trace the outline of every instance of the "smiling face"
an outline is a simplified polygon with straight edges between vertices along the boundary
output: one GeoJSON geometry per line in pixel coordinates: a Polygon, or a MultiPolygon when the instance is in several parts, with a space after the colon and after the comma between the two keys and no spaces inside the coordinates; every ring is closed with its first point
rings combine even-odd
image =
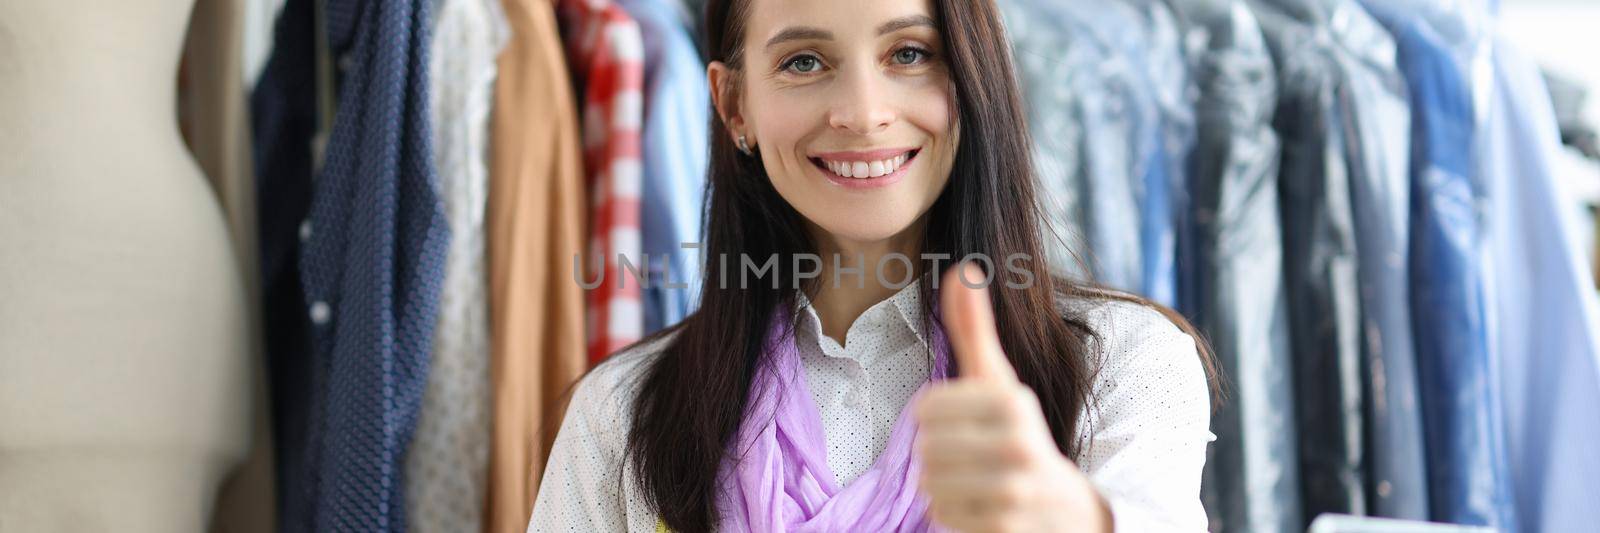
{"type": "Polygon", "coordinates": [[[709,70],[718,111],[736,140],[742,134],[760,159],[776,190],[829,241],[866,243],[885,241],[921,229],[916,225],[948,183],[959,136],[952,104],[952,88],[930,0],[750,0],[737,72],[718,61],[709,70]]]}

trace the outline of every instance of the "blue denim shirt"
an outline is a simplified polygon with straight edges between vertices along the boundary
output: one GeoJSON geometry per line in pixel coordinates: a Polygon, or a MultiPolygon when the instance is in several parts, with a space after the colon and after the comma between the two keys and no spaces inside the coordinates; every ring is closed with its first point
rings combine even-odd
{"type": "Polygon", "coordinates": [[[1280,232],[1278,178],[1281,145],[1271,123],[1278,91],[1276,72],[1257,19],[1242,0],[1184,0],[1170,2],[1178,17],[1195,91],[1196,145],[1188,162],[1187,206],[1180,243],[1180,302],[1183,310],[1207,336],[1229,383],[1229,400],[1213,416],[1212,430],[1218,436],[1207,462],[1202,493],[1214,531],[1299,531],[1305,526],[1300,508],[1296,429],[1280,232]]]}
{"type": "Polygon", "coordinates": [[[1252,2],[1279,71],[1279,101],[1274,122],[1284,146],[1279,182],[1284,243],[1284,272],[1288,291],[1302,486],[1301,496],[1307,517],[1330,511],[1364,513],[1363,444],[1360,339],[1359,264],[1346,145],[1353,133],[1343,116],[1354,113],[1340,97],[1347,76],[1339,68],[1331,34],[1313,7],[1291,2],[1252,2]]]}
{"type": "Polygon", "coordinates": [[[1422,424],[1417,387],[1416,360],[1408,294],[1410,155],[1411,115],[1408,92],[1397,61],[1396,41],[1359,3],[1349,0],[1296,0],[1299,18],[1313,22],[1330,37],[1326,50],[1339,76],[1337,98],[1343,153],[1356,246],[1359,316],[1359,394],[1364,397],[1358,417],[1346,419],[1364,438],[1358,452],[1346,455],[1350,461],[1323,472],[1327,479],[1312,479],[1308,470],[1304,496],[1308,515],[1323,512],[1367,513],[1398,518],[1427,519],[1427,501],[1422,424]]]}
{"type": "Polygon", "coordinates": [[[1153,32],[1162,30],[1161,8],[1141,9],[1132,4],[1087,1],[1004,0],[1000,2],[1013,46],[1028,111],[1048,237],[1051,262],[1070,275],[1089,277],[1107,286],[1141,293],[1168,304],[1176,303],[1175,216],[1172,203],[1173,172],[1180,170],[1166,150],[1169,121],[1181,133],[1185,114],[1179,104],[1162,109],[1158,88],[1173,94],[1184,73],[1176,61],[1153,62],[1152,58],[1171,58],[1176,37],[1151,38],[1153,32]],[[1169,47],[1154,51],[1152,42],[1169,47]]]}
{"type": "Polygon", "coordinates": [[[1369,2],[1366,7],[1389,27],[1399,40],[1399,54],[1413,103],[1410,272],[1412,313],[1418,365],[1418,380],[1426,440],[1430,517],[1434,520],[1514,529],[1503,452],[1496,426],[1497,412],[1485,317],[1484,229],[1479,208],[1484,192],[1477,167],[1478,113],[1471,73],[1462,48],[1471,46],[1472,38],[1463,39],[1464,15],[1423,5],[1437,2],[1369,2]]]}

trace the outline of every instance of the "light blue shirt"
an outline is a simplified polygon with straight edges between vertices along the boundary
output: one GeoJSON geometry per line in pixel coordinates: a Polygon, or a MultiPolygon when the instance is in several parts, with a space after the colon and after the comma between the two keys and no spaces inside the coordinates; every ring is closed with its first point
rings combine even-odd
{"type": "Polygon", "coordinates": [[[1502,41],[1494,47],[1495,89],[1484,133],[1483,173],[1490,191],[1488,240],[1492,286],[1489,317],[1503,399],[1503,420],[1519,525],[1523,531],[1593,531],[1600,514],[1595,505],[1600,489],[1600,403],[1600,302],[1587,268],[1577,220],[1552,166],[1556,151],[1562,149],[1550,97],[1536,66],[1502,41]]]}
{"type": "Polygon", "coordinates": [[[644,330],[647,335],[681,321],[696,308],[701,284],[699,250],[681,248],[682,243],[701,243],[704,198],[709,154],[710,101],[704,66],[688,30],[688,15],[678,0],[619,0],[619,4],[638,22],[646,49],[642,162],[644,180],[641,198],[643,251],[649,258],[649,287],[643,291],[644,330]]]}

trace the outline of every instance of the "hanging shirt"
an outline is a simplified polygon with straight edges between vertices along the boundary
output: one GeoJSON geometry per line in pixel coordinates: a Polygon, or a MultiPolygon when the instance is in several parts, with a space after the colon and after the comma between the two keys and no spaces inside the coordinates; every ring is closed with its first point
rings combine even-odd
{"type": "MultiPolygon", "coordinates": [[[[1085,444],[1077,463],[1106,498],[1119,529],[1134,531],[1205,531],[1206,519],[1197,495],[1207,442],[1214,437],[1206,429],[1209,413],[1209,392],[1193,340],[1155,311],[1132,303],[1073,303],[1072,308],[1102,337],[1089,347],[1102,355],[1093,390],[1095,407],[1082,412],[1077,438],[1085,444]]],[[[928,374],[928,350],[921,324],[924,311],[916,283],[868,309],[851,325],[843,346],[823,335],[810,307],[805,306],[797,339],[808,384],[824,424],[829,466],[846,483],[869,466],[886,444],[893,423],[928,374]]],[[[644,503],[623,456],[638,378],[673,335],[620,354],[596,368],[579,384],[559,436],[528,531],[656,531],[658,514],[644,503]]]]}
{"type": "Polygon", "coordinates": [[[1091,91],[1090,66],[1099,60],[1088,48],[1077,43],[1074,32],[1065,31],[1055,18],[1034,16],[1033,0],[1004,0],[999,2],[1011,43],[1030,128],[1034,169],[1039,181],[1039,199],[1045,219],[1041,222],[1050,264],[1061,269],[1063,274],[1082,279],[1090,276],[1089,258],[1071,252],[1088,253],[1088,244],[1083,217],[1082,194],[1084,174],[1081,164],[1085,132],[1081,121],[1074,119],[1081,95],[1091,91]]]}
{"type": "Polygon", "coordinates": [[[494,399],[485,523],[486,533],[516,533],[525,529],[544,466],[571,387],[587,367],[583,291],[575,281],[573,258],[583,251],[587,235],[584,228],[587,213],[577,106],[561,43],[554,6],[549,0],[502,0],[511,33],[499,58],[491,123],[489,204],[487,216],[491,359],[489,378],[494,399]]]}
{"type": "Polygon", "coordinates": [[[643,252],[649,260],[649,286],[642,291],[645,335],[676,324],[693,311],[700,291],[700,253],[681,245],[703,243],[701,236],[709,152],[708,147],[711,101],[705,70],[686,25],[686,15],[677,0],[623,0],[618,3],[638,21],[645,48],[645,92],[644,99],[642,228],[643,252]]]}
{"type": "Polygon", "coordinates": [[[274,382],[274,394],[298,398],[278,405],[292,410],[281,415],[280,449],[285,451],[282,528],[290,530],[404,531],[407,515],[401,475],[425,388],[449,231],[440,202],[432,155],[428,89],[429,2],[425,0],[327,0],[327,42],[341,69],[338,104],[320,173],[312,180],[309,151],[314,127],[312,1],[290,0],[279,23],[277,46],[254,96],[261,201],[263,261],[267,286],[275,295],[268,308],[268,338],[283,334],[268,350],[276,371],[287,379],[274,382]],[[289,269],[298,268],[298,287],[290,286],[289,269]],[[309,204],[305,220],[287,219],[309,204]],[[309,344],[301,344],[295,334],[308,330],[309,344]],[[283,292],[303,295],[298,302],[283,292]],[[298,266],[289,262],[298,252],[298,266]]]}
{"type": "Polygon", "coordinates": [[[1420,397],[1425,434],[1430,518],[1437,521],[1509,527],[1509,495],[1502,486],[1507,476],[1494,422],[1495,411],[1484,313],[1483,232],[1479,207],[1484,192],[1475,171],[1477,115],[1470,65],[1465,59],[1477,38],[1467,28],[1468,15],[1446,2],[1420,1],[1401,3],[1367,3],[1368,9],[1384,21],[1399,39],[1400,58],[1413,106],[1409,278],[1420,397]]]}
{"type": "Polygon", "coordinates": [[[1149,101],[1156,113],[1157,127],[1152,129],[1153,140],[1146,149],[1145,193],[1141,208],[1141,240],[1145,297],[1169,307],[1179,307],[1178,238],[1188,200],[1185,189],[1190,180],[1189,160],[1195,145],[1195,88],[1191,79],[1176,15],[1168,4],[1153,0],[1124,0],[1134,11],[1140,32],[1127,32],[1138,45],[1129,48],[1138,51],[1141,83],[1149,92],[1149,101]]]}
{"type": "Polygon", "coordinates": [[[1074,0],[1063,3],[1032,0],[1007,0],[1000,3],[1014,48],[1033,135],[1035,167],[1040,177],[1047,250],[1060,273],[1143,295],[1166,305],[1176,305],[1176,217],[1173,194],[1192,120],[1182,99],[1184,81],[1176,34],[1166,8],[1138,0],[1108,4],[1074,0]]]}
{"type": "Polygon", "coordinates": [[[1144,147],[1151,146],[1154,110],[1139,83],[1134,59],[1118,47],[1113,28],[1096,29],[1090,17],[1100,10],[1117,9],[1117,15],[1102,15],[1122,28],[1137,22],[1126,5],[1061,4],[1037,0],[1008,0],[999,3],[1016,56],[1017,68],[1028,112],[1045,221],[1044,234],[1051,264],[1061,266],[1064,274],[1132,292],[1143,292],[1144,274],[1140,195],[1146,181],[1144,147]]]}
{"type": "Polygon", "coordinates": [[[1341,118],[1352,110],[1339,98],[1347,81],[1337,62],[1327,27],[1305,7],[1294,2],[1252,2],[1277,66],[1279,97],[1274,123],[1284,145],[1279,180],[1284,243],[1284,269],[1288,298],[1298,427],[1301,497],[1308,518],[1324,512],[1366,513],[1363,491],[1363,441],[1358,260],[1351,196],[1349,163],[1345,156],[1352,129],[1341,118]]]}
{"type": "Polygon", "coordinates": [[[643,103],[644,48],[638,24],[620,7],[610,0],[559,0],[557,4],[569,66],[574,70],[580,89],[585,172],[590,196],[590,232],[582,279],[586,283],[600,282],[597,287],[588,289],[587,301],[588,353],[591,365],[642,337],[643,323],[640,280],[632,279],[632,271],[644,271],[640,226],[642,175],[640,156],[643,103]]]}
{"type": "Polygon", "coordinates": [[[1311,4],[1332,39],[1332,55],[1344,82],[1339,94],[1343,127],[1348,133],[1344,146],[1357,248],[1360,327],[1361,380],[1366,436],[1358,478],[1307,486],[1316,492],[1306,496],[1326,503],[1319,511],[1344,511],[1415,520],[1428,519],[1424,446],[1408,288],[1411,111],[1407,87],[1399,69],[1396,39],[1354,0],[1328,0],[1311,4]]]}
{"type": "Polygon", "coordinates": [[[435,27],[430,60],[430,110],[434,126],[433,144],[446,216],[453,237],[447,254],[431,363],[414,441],[407,454],[405,477],[411,532],[478,531],[482,526],[490,437],[489,326],[484,223],[489,184],[486,165],[488,154],[488,124],[497,57],[508,31],[498,0],[442,0],[435,27]]]}
{"type": "Polygon", "coordinates": [[[305,529],[311,528],[309,431],[312,387],[308,329],[310,325],[298,268],[300,251],[298,229],[309,208],[312,167],[310,141],[317,124],[314,69],[313,1],[295,1],[284,4],[274,31],[275,39],[269,62],[251,94],[252,133],[257,197],[259,264],[262,287],[263,354],[270,386],[279,523],[305,529]]]}
{"type": "MultiPolygon", "coordinates": [[[[1289,0],[1274,4],[1295,20],[1303,22],[1315,32],[1307,36],[1326,59],[1335,88],[1330,104],[1341,138],[1328,141],[1329,186],[1336,186],[1335,176],[1342,170],[1349,214],[1355,245],[1356,287],[1334,286],[1331,290],[1352,292],[1359,303],[1356,352],[1338,351],[1341,372],[1353,366],[1359,371],[1354,382],[1343,382],[1339,401],[1360,403],[1340,406],[1347,438],[1368,435],[1344,447],[1329,447],[1314,436],[1302,443],[1303,498],[1308,516],[1328,512],[1395,516],[1426,520],[1421,424],[1416,387],[1415,362],[1407,296],[1406,257],[1408,242],[1410,113],[1405,85],[1396,64],[1394,39],[1358,3],[1348,0],[1289,0]],[[1335,460],[1331,450],[1342,450],[1342,457],[1335,460]]],[[[1320,414],[1301,421],[1326,427],[1327,404],[1306,413],[1320,414]]],[[[1306,280],[1320,285],[1326,274],[1316,270],[1306,280]]],[[[1300,399],[1304,403],[1333,400],[1333,395],[1300,399]]],[[[1301,391],[1318,390],[1303,383],[1301,391]]]]}
{"type": "Polygon", "coordinates": [[[1207,336],[1230,383],[1230,398],[1215,415],[1212,430],[1220,436],[1208,460],[1203,494],[1211,520],[1211,530],[1292,531],[1302,527],[1291,359],[1289,350],[1278,195],[1279,140],[1271,122],[1278,98],[1276,73],[1257,19],[1242,1],[1221,2],[1175,2],[1198,95],[1195,105],[1197,135],[1188,187],[1189,210],[1180,275],[1185,312],[1207,336]]]}
{"type": "Polygon", "coordinates": [[[1159,203],[1153,202],[1150,187],[1161,179],[1152,153],[1160,143],[1157,111],[1148,85],[1143,79],[1141,38],[1126,30],[1141,27],[1135,15],[1123,4],[1077,0],[1068,3],[1046,2],[1035,15],[1065,21],[1101,58],[1089,71],[1099,89],[1079,95],[1086,143],[1082,152],[1086,166],[1084,204],[1089,247],[1077,250],[1094,259],[1096,279],[1108,286],[1150,296],[1155,291],[1171,297],[1172,272],[1166,263],[1146,257],[1171,230],[1171,220],[1160,216],[1169,213],[1164,188],[1160,188],[1159,203]]]}
{"type": "Polygon", "coordinates": [[[1561,148],[1548,95],[1535,65],[1502,39],[1493,48],[1496,82],[1492,110],[1484,129],[1484,169],[1491,199],[1488,238],[1496,291],[1489,316],[1497,332],[1499,384],[1503,386],[1504,413],[1502,418],[1517,519],[1522,531],[1579,531],[1595,528],[1594,494],[1600,493],[1600,456],[1592,447],[1600,438],[1600,418],[1594,406],[1600,405],[1600,307],[1584,253],[1587,243],[1580,239],[1579,221],[1568,205],[1572,195],[1555,175],[1554,159],[1561,148]]]}
{"type": "Polygon", "coordinates": [[[1079,117],[1089,133],[1084,154],[1089,165],[1085,197],[1092,199],[1085,205],[1090,237],[1089,256],[1099,259],[1098,249],[1122,246],[1114,241],[1131,237],[1137,252],[1127,258],[1133,263],[1123,265],[1108,259],[1100,271],[1109,285],[1138,293],[1166,305],[1175,305],[1176,287],[1174,221],[1167,156],[1164,119],[1181,119],[1182,110],[1162,108],[1159,94],[1175,92],[1173,86],[1182,84],[1182,70],[1173,73],[1162,68],[1177,66],[1176,62],[1154,63],[1157,56],[1178,52],[1155,47],[1162,44],[1176,46],[1176,38],[1162,36],[1161,8],[1148,4],[1143,11],[1130,2],[1107,3],[1077,1],[1047,2],[1035,7],[1035,16],[1052,17],[1064,21],[1083,37],[1083,43],[1094,48],[1103,58],[1090,73],[1098,79],[1103,90],[1080,96],[1086,105],[1079,117]],[[1126,237],[1116,221],[1125,216],[1133,217],[1135,233],[1126,237]],[[1119,213],[1100,199],[1131,202],[1131,213],[1119,213]]]}
{"type": "MultiPolygon", "coordinates": [[[[1384,495],[1381,484],[1373,499],[1373,513],[1382,516],[1410,519],[1431,518],[1425,450],[1410,451],[1412,439],[1424,440],[1422,422],[1406,422],[1407,418],[1420,417],[1422,401],[1415,361],[1408,365],[1394,354],[1410,351],[1415,359],[1415,340],[1409,328],[1398,328],[1377,339],[1389,355],[1383,362],[1385,396],[1382,403],[1389,411],[1387,419],[1375,414],[1374,441],[1377,445],[1372,470],[1379,483],[1388,482],[1389,493],[1384,495]],[[1419,477],[1422,486],[1406,481],[1419,477]],[[1401,341],[1412,344],[1409,348],[1395,344],[1401,341]]],[[[1408,82],[1408,93],[1411,99],[1412,139],[1405,144],[1412,148],[1410,169],[1421,169],[1430,164],[1419,140],[1424,138],[1439,125],[1439,110],[1430,104],[1432,91],[1424,89],[1437,82],[1429,72],[1431,62],[1437,62],[1444,52],[1437,35],[1424,19],[1410,8],[1382,2],[1367,2],[1366,7],[1392,34],[1396,43],[1397,61],[1408,82]]],[[[1395,194],[1406,198],[1405,234],[1394,236],[1404,244],[1404,264],[1410,264],[1411,211],[1412,177],[1407,177],[1407,190],[1395,194]]],[[[1399,295],[1410,281],[1403,279],[1388,288],[1363,289],[1364,301],[1369,301],[1368,290],[1399,295]]],[[[1411,313],[1409,297],[1405,303],[1389,302],[1387,310],[1411,313]]],[[[1386,236],[1362,233],[1364,243],[1386,236]]],[[[1357,219],[1380,216],[1381,213],[1367,212],[1357,219]]],[[[1376,374],[1370,361],[1368,373],[1376,374]]]]}

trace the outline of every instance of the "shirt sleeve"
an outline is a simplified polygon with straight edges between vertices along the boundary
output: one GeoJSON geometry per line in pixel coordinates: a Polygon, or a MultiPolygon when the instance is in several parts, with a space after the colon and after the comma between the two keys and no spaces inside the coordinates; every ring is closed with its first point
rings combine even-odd
{"type": "Polygon", "coordinates": [[[1082,429],[1079,464],[1108,502],[1116,531],[1207,531],[1208,521],[1199,497],[1207,444],[1215,438],[1208,430],[1211,404],[1210,391],[1194,340],[1153,309],[1134,304],[1117,303],[1100,312],[1100,368],[1082,429]]]}
{"type": "Polygon", "coordinates": [[[624,483],[626,436],[632,419],[626,415],[632,396],[624,385],[638,372],[643,353],[617,354],[593,370],[578,383],[550,454],[527,532],[654,531],[655,516],[643,507],[631,486],[624,483]]]}

